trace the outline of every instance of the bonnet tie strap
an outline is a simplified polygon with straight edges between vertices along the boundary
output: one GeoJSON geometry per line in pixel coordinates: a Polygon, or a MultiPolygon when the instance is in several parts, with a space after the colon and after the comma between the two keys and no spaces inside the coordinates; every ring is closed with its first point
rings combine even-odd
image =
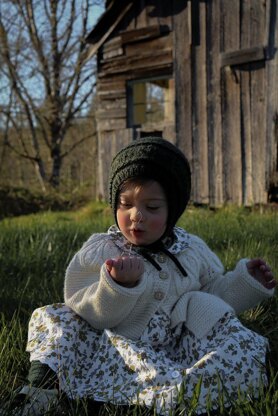
{"type": "Polygon", "coordinates": [[[163,246],[162,248],[161,246],[161,251],[167,255],[175,264],[182,274],[184,277],[188,276],[187,272],[186,271],[179,261],[175,256],[174,254],[173,254],[163,246]]]}
{"type": "Polygon", "coordinates": [[[147,260],[159,271],[163,270],[162,269],[161,267],[154,259],[149,253],[150,252],[146,249],[140,248],[140,250],[138,250],[139,254],[140,254],[147,260]]]}
{"type": "Polygon", "coordinates": [[[160,251],[167,255],[175,264],[185,278],[188,274],[179,261],[170,251],[165,248],[163,244],[161,244],[155,248],[153,247],[150,249],[145,248],[141,248],[138,250],[139,254],[140,254],[147,260],[159,271],[163,270],[162,269],[161,267],[150,254],[150,252],[156,253],[160,251]]]}

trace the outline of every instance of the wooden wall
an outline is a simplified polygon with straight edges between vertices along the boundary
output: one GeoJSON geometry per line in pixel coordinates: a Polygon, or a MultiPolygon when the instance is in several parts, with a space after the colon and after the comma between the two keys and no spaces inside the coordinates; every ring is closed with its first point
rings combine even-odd
{"type": "Polygon", "coordinates": [[[178,143],[190,159],[193,173],[193,202],[202,204],[207,202],[212,206],[220,206],[224,203],[229,203],[249,205],[267,202],[267,192],[275,178],[277,170],[277,126],[277,88],[277,52],[274,56],[274,44],[277,49],[277,19],[276,0],[233,0],[208,0],[199,2],[199,8],[197,12],[192,9],[191,2],[187,2],[187,7],[179,14],[174,16],[174,32],[175,72],[177,101],[176,126],[178,143]],[[196,14],[200,26],[192,24],[192,11],[196,14]],[[197,38],[198,42],[192,42],[197,38]]]}
{"type": "MultiPolygon", "coordinates": [[[[164,1],[160,2],[154,7],[149,1],[135,2],[128,14],[123,18],[114,34],[105,42],[98,55],[97,105],[97,118],[99,161],[98,186],[100,195],[107,196],[107,183],[111,159],[118,150],[134,138],[134,130],[127,127],[127,82],[131,80],[173,73],[172,40],[173,35],[172,28],[172,8],[171,3],[164,1]]],[[[163,130],[163,135],[173,137],[175,134],[175,121],[169,125],[157,126],[148,126],[149,129],[163,130]]]]}
{"type": "Polygon", "coordinates": [[[127,108],[126,85],[129,80],[172,73],[175,83],[175,120],[173,125],[159,126],[165,136],[175,142],[187,156],[191,164],[193,185],[192,202],[216,207],[228,203],[249,205],[267,202],[267,193],[272,183],[278,184],[277,171],[277,87],[278,83],[277,32],[277,0],[174,0],[170,2],[166,0],[141,2],[126,2],[129,9],[98,52],[98,69],[97,92],[98,108],[97,117],[99,152],[99,194],[106,195],[108,173],[112,156],[123,146],[134,138],[134,132],[127,127],[127,108]]]}

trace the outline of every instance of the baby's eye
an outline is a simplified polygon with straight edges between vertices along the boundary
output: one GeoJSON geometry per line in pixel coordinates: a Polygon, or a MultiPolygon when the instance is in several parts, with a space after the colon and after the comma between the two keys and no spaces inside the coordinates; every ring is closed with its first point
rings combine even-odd
{"type": "Polygon", "coordinates": [[[157,206],[148,206],[147,208],[152,211],[158,210],[160,208],[157,206]]]}

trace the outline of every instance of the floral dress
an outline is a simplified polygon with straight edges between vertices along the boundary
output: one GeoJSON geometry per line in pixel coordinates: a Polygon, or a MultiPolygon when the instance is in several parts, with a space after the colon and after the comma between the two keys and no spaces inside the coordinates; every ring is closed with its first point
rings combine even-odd
{"type": "Polygon", "coordinates": [[[169,316],[162,310],[158,310],[152,318],[139,340],[128,339],[108,329],[101,331],[96,330],[64,304],[53,304],[35,310],[30,320],[27,349],[30,354],[31,361],[38,360],[47,365],[57,373],[60,388],[70,399],[87,398],[122,405],[140,404],[149,407],[155,406],[157,413],[168,415],[181,401],[181,394],[185,405],[189,405],[195,400],[195,410],[197,414],[206,412],[208,404],[215,409],[220,398],[228,406],[232,400],[237,398],[239,389],[248,397],[256,395],[262,385],[267,383],[265,368],[265,357],[268,343],[265,338],[248,329],[231,313],[226,313],[203,338],[199,339],[182,323],[171,329],[169,316]]]}

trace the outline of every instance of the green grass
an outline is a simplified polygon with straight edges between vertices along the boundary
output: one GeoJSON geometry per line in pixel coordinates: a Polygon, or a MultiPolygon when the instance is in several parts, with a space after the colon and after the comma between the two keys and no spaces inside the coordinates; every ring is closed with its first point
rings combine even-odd
{"type": "MultiPolygon", "coordinates": [[[[22,384],[28,368],[28,356],[25,352],[28,320],[33,309],[43,305],[63,300],[63,283],[66,266],[74,254],[91,233],[105,231],[113,221],[109,208],[103,203],[93,203],[76,212],[58,213],[46,213],[7,219],[0,222],[0,363],[0,401],[9,400],[12,391],[22,384]]],[[[227,269],[232,269],[241,257],[263,257],[270,263],[276,276],[278,271],[278,218],[275,211],[266,210],[262,212],[235,208],[224,208],[218,211],[212,211],[208,209],[190,207],[178,223],[191,233],[199,235],[217,253],[227,269]]],[[[234,405],[231,411],[220,409],[218,414],[275,416],[278,412],[278,301],[277,294],[272,300],[264,303],[252,310],[245,312],[241,317],[244,324],[269,338],[271,347],[270,360],[270,386],[256,402],[242,401],[234,405]]],[[[68,407],[66,414],[72,415],[87,414],[80,408],[84,405],[79,403],[68,407]]],[[[107,407],[104,414],[119,415],[128,413],[112,407],[107,407]]],[[[144,414],[144,410],[130,409],[130,414],[144,414]]],[[[192,405],[188,414],[194,414],[192,405]]]]}

